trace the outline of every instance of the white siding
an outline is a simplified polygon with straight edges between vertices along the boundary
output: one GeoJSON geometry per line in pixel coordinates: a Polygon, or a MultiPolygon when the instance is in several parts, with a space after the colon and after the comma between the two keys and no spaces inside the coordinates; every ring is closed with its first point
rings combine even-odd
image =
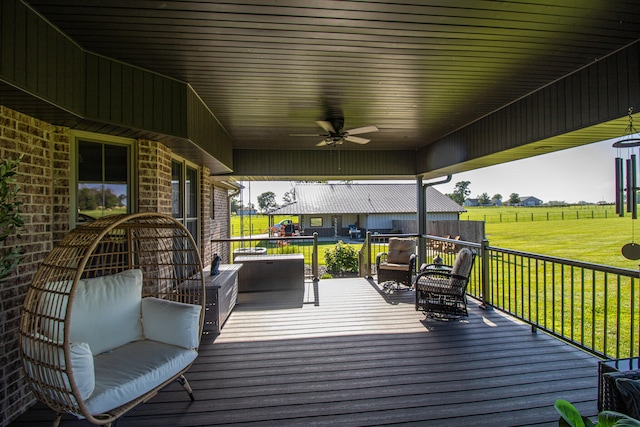
{"type": "Polygon", "coordinates": [[[368,214],[366,229],[371,231],[384,230],[389,230],[393,228],[392,220],[416,220],[416,214],[368,214]]]}

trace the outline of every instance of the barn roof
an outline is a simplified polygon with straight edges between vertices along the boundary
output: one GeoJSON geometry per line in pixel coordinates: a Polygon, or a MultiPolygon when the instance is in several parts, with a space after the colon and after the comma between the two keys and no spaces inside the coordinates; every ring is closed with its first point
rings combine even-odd
{"type": "MultiPolygon", "coordinates": [[[[400,184],[396,183],[382,184],[300,184],[295,186],[296,200],[290,204],[282,206],[270,212],[272,214],[300,215],[305,214],[324,214],[375,213],[379,214],[392,213],[415,213],[417,209],[417,192],[415,184],[400,184]]],[[[433,187],[428,187],[426,194],[426,201],[427,213],[434,213],[451,212],[460,213],[466,210],[433,187]]]]}

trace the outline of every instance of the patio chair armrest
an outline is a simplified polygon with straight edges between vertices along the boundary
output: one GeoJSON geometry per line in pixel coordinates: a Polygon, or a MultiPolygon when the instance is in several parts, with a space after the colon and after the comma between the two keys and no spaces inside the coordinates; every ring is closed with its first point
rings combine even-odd
{"type": "Polygon", "coordinates": [[[442,270],[446,272],[452,270],[452,266],[441,264],[432,264],[434,263],[429,264],[423,263],[420,268],[419,271],[420,272],[427,270],[442,270]]]}
{"type": "Polygon", "coordinates": [[[380,252],[382,253],[378,253],[376,257],[376,266],[379,267],[380,263],[386,261],[387,257],[387,252],[380,252]]]}
{"type": "Polygon", "coordinates": [[[415,281],[419,281],[417,280],[422,277],[429,278],[427,277],[447,278],[447,279],[452,277],[450,270],[440,269],[434,269],[436,268],[432,269],[421,270],[416,277],[415,281]]]}
{"type": "Polygon", "coordinates": [[[409,259],[409,270],[410,272],[415,273],[416,271],[416,262],[417,258],[416,254],[412,254],[409,259]]]}

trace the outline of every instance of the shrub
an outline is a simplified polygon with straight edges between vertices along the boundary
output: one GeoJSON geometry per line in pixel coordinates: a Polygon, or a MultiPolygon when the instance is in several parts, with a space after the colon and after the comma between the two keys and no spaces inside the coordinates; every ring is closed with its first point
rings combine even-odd
{"type": "MultiPolygon", "coordinates": [[[[19,249],[7,246],[6,240],[13,234],[18,232],[24,225],[24,218],[21,216],[20,207],[22,203],[18,198],[18,194],[20,190],[16,182],[16,178],[18,166],[23,157],[13,160],[10,158],[0,161],[0,243],[2,247],[0,249],[0,280],[8,276],[10,272],[18,266],[22,255],[19,249]]],[[[20,239],[20,234],[16,236],[20,239]]]]}
{"type": "Polygon", "coordinates": [[[322,273],[321,279],[332,279],[333,277],[332,275],[328,273],[324,273],[323,275],[322,273]]]}
{"type": "Polygon", "coordinates": [[[358,259],[358,254],[355,248],[349,245],[345,245],[342,241],[338,241],[334,248],[325,252],[325,262],[329,271],[340,274],[346,272],[357,272],[359,264],[358,259]]]}

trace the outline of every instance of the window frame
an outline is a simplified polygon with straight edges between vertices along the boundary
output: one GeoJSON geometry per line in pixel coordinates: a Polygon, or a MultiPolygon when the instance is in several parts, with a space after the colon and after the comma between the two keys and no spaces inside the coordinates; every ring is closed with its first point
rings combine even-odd
{"type": "MultiPolygon", "coordinates": [[[[198,165],[180,156],[174,154],[171,156],[172,180],[173,182],[173,162],[181,164],[182,170],[182,200],[180,200],[182,212],[182,217],[179,218],[172,215],[175,219],[179,220],[184,226],[188,228],[187,222],[189,217],[187,217],[188,207],[187,208],[188,197],[186,181],[187,173],[187,168],[191,169],[195,171],[196,183],[195,193],[196,199],[195,203],[196,215],[195,219],[196,229],[196,233],[193,237],[199,247],[202,243],[201,241],[200,243],[202,231],[203,211],[201,202],[202,194],[202,189],[205,184],[202,179],[201,167],[198,165]]],[[[173,185],[171,198],[172,204],[171,208],[173,213],[173,185]]]]}
{"type": "Polygon", "coordinates": [[[309,220],[310,228],[322,228],[323,226],[323,217],[319,216],[321,217],[310,217],[309,220]],[[314,221],[317,220],[319,220],[319,225],[314,225],[314,221]]]}
{"type": "Polygon", "coordinates": [[[69,214],[70,228],[72,229],[76,227],[78,223],[78,199],[79,171],[78,156],[79,145],[81,141],[105,145],[113,145],[127,148],[128,152],[127,179],[127,213],[134,213],[136,210],[138,197],[137,188],[138,188],[136,168],[137,160],[137,145],[134,139],[120,137],[83,131],[70,131],[70,191],[69,214]]]}

